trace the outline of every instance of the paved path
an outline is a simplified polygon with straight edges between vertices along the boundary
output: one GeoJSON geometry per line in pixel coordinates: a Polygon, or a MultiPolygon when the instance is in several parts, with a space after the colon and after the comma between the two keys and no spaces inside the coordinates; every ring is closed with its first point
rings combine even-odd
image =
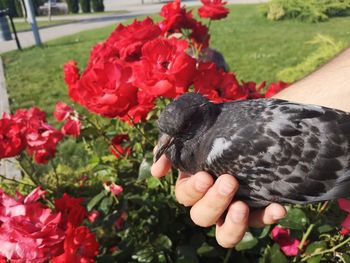
{"type": "MultiPolygon", "coordinates": [[[[5,177],[18,179],[22,176],[16,164],[16,160],[12,158],[4,160],[6,159],[4,159],[0,160],[0,175],[7,176],[5,177]]],[[[8,95],[6,89],[5,79],[4,74],[3,65],[1,57],[0,58],[0,119],[1,117],[3,112],[9,113],[10,111],[8,100],[8,95]]]]}
{"type": "MultiPolygon", "coordinates": [[[[144,0],[145,4],[141,5],[141,0],[105,0],[106,11],[126,10],[129,13],[119,14],[87,15],[59,17],[52,19],[79,19],[77,22],[40,29],[40,35],[43,43],[44,42],[64,36],[71,35],[83,31],[91,29],[103,27],[111,24],[115,24],[124,20],[144,15],[153,14],[159,12],[164,3],[152,3],[151,0],[144,0]]],[[[31,31],[18,33],[22,47],[29,47],[35,44],[33,35],[31,31]]],[[[0,42],[0,54],[17,49],[14,39],[13,41],[0,42]]],[[[258,3],[265,2],[268,0],[228,0],[229,4],[252,3],[258,3]]],[[[191,0],[182,2],[187,6],[201,5],[199,0],[191,0]]],[[[41,20],[46,18],[37,18],[41,20]]]]}

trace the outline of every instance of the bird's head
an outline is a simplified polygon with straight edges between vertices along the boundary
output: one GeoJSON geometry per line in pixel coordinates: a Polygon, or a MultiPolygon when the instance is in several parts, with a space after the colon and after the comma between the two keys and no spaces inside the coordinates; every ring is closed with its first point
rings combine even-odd
{"type": "Polygon", "coordinates": [[[187,93],[172,101],[169,105],[168,104],[160,115],[158,122],[158,127],[160,131],[160,136],[157,145],[157,150],[154,157],[154,161],[155,163],[168,148],[173,145],[176,139],[187,140],[194,137],[203,126],[204,124],[209,123],[207,119],[211,114],[216,105],[212,103],[200,94],[194,93],[187,93]]]}

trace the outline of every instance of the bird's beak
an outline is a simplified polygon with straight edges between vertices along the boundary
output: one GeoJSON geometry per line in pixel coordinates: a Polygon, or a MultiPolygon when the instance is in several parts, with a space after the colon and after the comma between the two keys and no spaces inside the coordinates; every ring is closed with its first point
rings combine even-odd
{"type": "Polygon", "coordinates": [[[154,163],[158,161],[159,159],[165,152],[173,143],[174,141],[174,137],[172,137],[164,133],[160,136],[160,137],[157,144],[156,149],[153,160],[154,163]]]}

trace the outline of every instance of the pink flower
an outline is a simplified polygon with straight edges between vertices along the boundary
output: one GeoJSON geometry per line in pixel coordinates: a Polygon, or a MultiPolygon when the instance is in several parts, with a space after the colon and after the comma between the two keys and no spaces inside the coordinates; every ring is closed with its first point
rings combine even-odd
{"type": "Polygon", "coordinates": [[[120,195],[123,191],[123,187],[112,182],[113,183],[109,182],[107,182],[103,184],[105,189],[110,192],[114,195],[116,196],[120,195]]]}
{"type": "Polygon", "coordinates": [[[100,218],[100,212],[96,210],[91,211],[88,215],[88,217],[87,217],[90,223],[93,223],[99,216],[100,218]]]}
{"type": "Polygon", "coordinates": [[[288,256],[293,256],[297,255],[299,250],[298,248],[300,244],[300,241],[296,239],[291,238],[290,234],[290,230],[282,227],[276,226],[275,226],[271,232],[272,238],[280,247],[284,254],[288,256]]]}
{"type": "Polygon", "coordinates": [[[344,198],[340,198],[339,200],[338,198],[338,204],[340,208],[341,209],[347,212],[348,212],[348,214],[347,216],[341,224],[342,228],[341,232],[340,233],[344,235],[349,234],[350,232],[350,200],[344,198]]]}
{"type": "Polygon", "coordinates": [[[0,189],[0,256],[4,257],[15,262],[45,262],[51,258],[63,253],[63,248],[64,232],[59,225],[61,218],[61,213],[54,213],[48,208],[37,201],[40,197],[44,195],[45,191],[40,190],[40,188],[36,188],[26,197],[18,193],[16,199],[7,195],[0,189]]]}
{"type": "Polygon", "coordinates": [[[117,196],[123,192],[123,190],[122,186],[114,184],[113,182],[109,187],[112,194],[116,196],[117,196]]]}

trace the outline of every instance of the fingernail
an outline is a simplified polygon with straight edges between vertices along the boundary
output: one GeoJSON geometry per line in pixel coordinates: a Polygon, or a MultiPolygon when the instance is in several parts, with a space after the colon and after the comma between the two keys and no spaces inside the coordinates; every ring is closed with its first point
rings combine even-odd
{"type": "Polygon", "coordinates": [[[206,189],[208,189],[210,185],[205,181],[200,179],[197,179],[195,182],[195,189],[200,192],[204,192],[208,190],[206,189]]]}
{"type": "Polygon", "coordinates": [[[219,194],[224,195],[222,196],[227,196],[233,193],[234,187],[234,185],[230,183],[223,181],[222,180],[219,184],[218,189],[219,194]]]}
{"type": "Polygon", "coordinates": [[[235,223],[240,223],[244,222],[244,221],[247,216],[247,211],[237,210],[233,210],[231,214],[232,221],[235,223]]]}

